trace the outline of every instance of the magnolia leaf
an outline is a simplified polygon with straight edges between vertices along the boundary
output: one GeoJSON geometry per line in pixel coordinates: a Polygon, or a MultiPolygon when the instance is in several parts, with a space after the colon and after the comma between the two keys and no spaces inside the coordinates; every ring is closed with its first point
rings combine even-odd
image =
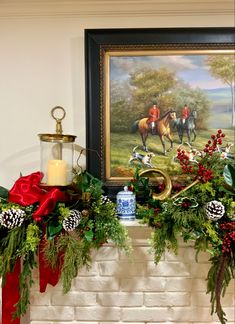
{"type": "Polygon", "coordinates": [[[55,220],[51,220],[48,222],[47,229],[47,238],[50,240],[52,240],[55,236],[61,232],[62,228],[62,224],[55,220]]]}
{"type": "Polygon", "coordinates": [[[84,234],[87,241],[91,242],[93,239],[93,231],[91,230],[87,231],[85,231],[84,234]]]}
{"type": "Polygon", "coordinates": [[[234,188],[235,188],[235,168],[231,165],[226,165],[224,168],[223,174],[226,184],[234,188]]]}
{"type": "Polygon", "coordinates": [[[8,197],[8,190],[5,188],[1,186],[0,187],[0,198],[7,199],[8,197]]]}

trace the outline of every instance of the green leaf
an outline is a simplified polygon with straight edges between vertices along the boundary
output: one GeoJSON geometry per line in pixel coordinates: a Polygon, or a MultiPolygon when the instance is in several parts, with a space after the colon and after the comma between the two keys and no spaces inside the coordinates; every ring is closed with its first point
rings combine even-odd
{"type": "Polygon", "coordinates": [[[84,231],[84,234],[87,241],[91,242],[93,239],[93,231],[91,230],[87,231],[84,231]]]}
{"type": "Polygon", "coordinates": [[[7,199],[8,197],[8,190],[5,188],[1,186],[0,187],[0,198],[7,199]]]}
{"type": "Polygon", "coordinates": [[[223,174],[226,184],[227,184],[232,187],[235,188],[235,168],[231,165],[226,165],[224,168],[223,174]]]}
{"type": "Polygon", "coordinates": [[[62,229],[62,224],[60,223],[56,220],[50,220],[48,223],[46,231],[47,233],[47,237],[49,240],[53,239],[56,235],[60,233],[62,229]]]}

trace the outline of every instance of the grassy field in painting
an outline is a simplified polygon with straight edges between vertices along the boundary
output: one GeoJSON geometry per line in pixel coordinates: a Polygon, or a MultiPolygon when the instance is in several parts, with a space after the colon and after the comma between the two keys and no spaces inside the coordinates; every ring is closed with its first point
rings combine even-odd
{"type": "MultiPolygon", "coordinates": [[[[135,169],[136,163],[129,165],[129,160],[132,151],[135,146],[138,146],[137,152],[142,153],[146,153],[142,151],[142,145],[141,138],[139,133],[134,134],[112,133],[111,136],[110,166],[111,172],[111,177],[128,177],[132,176],[135,169]]],[[[171,175],[175,175],[179,167],[178,163],[174,162],[173,159],[177,153],[177,149],[179,146],[179,142],[177,133],[173,133],[174,147],[172,151],[168,152],[166,156],[163,155],[162,150],[162,146],[159,137],[156,135],[149,135],[147,142],[148,149],[156,155],[152,160],[154,167],[162,169],[167,171],[171,175]]],[[[206,130],[198,131],[196,140],[193,144],[193,147],[199,150],[202,150],[207,142],[211,135],[217,133],[217,129],[206,130]]],[[[223,142],[223,147],[227,143],[234,143],[234,131],[226,129],[224,132],[226,135],[223,142]]],[[[190,149],[186,143],[188,138],[184,137],[184,145],[180,148],[190,149]]],[[[168,141],[166,138],[166,149],[170,146],[168,141]]],[[[234,146],[233,151],[234,153],[234,146]]]]}

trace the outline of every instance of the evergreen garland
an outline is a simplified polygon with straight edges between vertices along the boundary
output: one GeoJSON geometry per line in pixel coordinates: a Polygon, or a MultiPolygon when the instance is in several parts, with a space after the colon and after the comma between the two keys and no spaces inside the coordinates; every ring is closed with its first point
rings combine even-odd
{"type": "MultiPolygon", "coordinates": [[[[221,297],[223,297],[230,282],[234,278],[235,266],[235,205],[234,201],[235,191],[235,174],[234,159],[224,159],[221,155],[219,146],[222,145],[222,138],[225,136],[220,129],[216,135],[212,135],[201,154],[201,158],[195,164],[190,164],[187,156],[183,150],[178,149],[178,158],[180,162],[185,180],[189,185],[182,186],[182,182],[173,184],[173,187],[178,191],[181,186],[181,191],[174,193],[172,197],[165,200],[164,202],[152,200],[149,188],[146,192],[148,196],[144,203],[137,204],[137,217],[142,219],[142,223],[148,224],[153,230],[152,235],[150,240],[155,262],[157,264],[166,250],[170,250],[177,253],[178,247],[178,239],[182,238],[184,242],[194,243],[195,255],[196,261],[198,255],[201,251],[205,251],[209,252],[211,256],[209,260],[211,263],[207,278],[207,291],[211,296],[211,314],[216,313],[221,323],[225,324],[227,320],[221,304],[221,297]]],[[[140,176],[139,175],[129,183],[135,183],[134,191],[138,194],[139,189],[143,190],[141,186],[140,176]],[[139,179],[137,185],[135,179],[139,179]]]]}
{"type": "MultiPolygon", "coordinates": [[[[52,268],[60,270],[63,292],[66,293],[70,290],[72,282],[82,267],[90,268],[92,260],[91,255],[93,249],[98,249],[111,240],[118,248],[122,249],[127,253],[131,252],[130,242],[126,228],[121,224],[117,217],[115,204],[103,195],[102,182],[87,172],[75,173],[73,185],[65,190],[62,196],[66,196],[66,202],[58,201],[52,210],[42,217],[34,217],[39,203],[34,203],[24,206],[8,201],[9,193],[7,189],[0,187],[0,274],[3,286],[6,282],[6,275],[13,270],[17,261],[22,257],[23,265],[19,280],[20,298],[16,306],[16,311],[13,317],[19,317],[26,312],[29,302],[29,291],[33,283],[32,270],[38,267],[37,260],[38,250],[44,245],[43,251],[45,260],[52,268]]],[[[218,146],[222,144],[223,133],[220,129],[217,134],[211,136],[202,153],[199,161],[193,165],[189,163],[188,159],[183,150],[178,150],[178,159],[182,167],[182,172],[189,185],[184,188],[181,183],[175,183],[173,187],[178,193],[173,192],[173,196],[163,201],[153,200],[151,195],[152,191],[148,179],[139,175],[140,169],[137,169],[133,179],[129,183],[129,189],[141,194],[141,198],[137,204],[137,218],[152,228],[153,232],[150,239],[156,265],[166,250],[171,250],[176,253],[178,249],[178,239],[182,238],[185,242],[194,242],[196,257],[202,251],[209,251],[211,265],[207,278],[207,291],[211,296],[211,313],[217,313],[219,319],[222,324],[226,324],[226,317],[221,304],[221,298],[234,275],[235,265],[235,204],[234,200],[235,176],[234,161],[222,159],[218,146]]]]}
{"type": "MultiPolygon", "coordinates": [[[[92,260],[92,250],[101,248],[106,242],[111,241],[119,248],[126,252],[130,252],[130,242],[126,228],[122,225],[117,217],[115,204],[103,195],[102,182],[85,171],[79,174],[75,173],[73,185],[65,189],[62,195],[56,188],[55,191],[61,197],[67,197],[65,202],[57,201],[54,208],[42,217],[35,217],[35,212],[38,208],[37,202],[31,205],[23,206],[8,201],[9,193],[7,189],[0,187],[0,233],[1,237],[0,244],[0,278],[2,278],[2,285],[6,285],[6,277],[8,273],[13,271],[18,260],[22,258],[22,267],[19,279],[19,289],[20,297],[16,307],[16,312],[12,314],[12,318],[16,318],[25,314],[30,301],[30,288],[33,284],[32,269],[41,267],[37,262],[39,249],[43,252],[44,260],[49,267],[59,270],[64,293],[67,293],[71,287],[72,281],[77,275],[79,270],[83,267],[90,268],[92,260]]],[[[17,194],[22,194],[17,183],[17,194]]],[[[24,177],[31,179],[35,174],[24,177]]],[[[29,182],[26,188],[30,188],[29,182]]],[[[20,178],[19,180],[25,181],[25,179],[20,178]]],[[[31,200],[31,191],[29,195],[31,200]]]]}

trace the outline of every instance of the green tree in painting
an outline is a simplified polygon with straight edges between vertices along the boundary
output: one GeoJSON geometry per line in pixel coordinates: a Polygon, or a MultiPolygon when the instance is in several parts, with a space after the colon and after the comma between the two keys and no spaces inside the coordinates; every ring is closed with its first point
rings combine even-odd
{"type": "Polygon", "coordinates": [[[178,117],[179,115],[180,117],[182,108],[186,103],[192,112],[194,108],[197,112],[197,116],[196,125],[197,129],[204,129],[208,128],[206,123],[208,119],[209,113],[210,102],[205,94],[201,89],[197,88],[198,89],[193,89],[188,86],[187,85],[180,82],[176,89],[172,92],[172,96],[174,97],[175,103],[175,109],[178,117]]]}
{"type": "Polygon", "coordinates": [[[231,54],[232,55],[211,55],[208,57],[207,62],[211,75],[216,78],[221,80],[222,82],[230,87],[231,93],[232,116],[232,127],[234,127],[235,125],[235,113],[234,94],[235,72],[235,56],[231,54]]]}
{"type": "Polygon", "coordinates": [[[131,99],[132,95],[131,90],[129,83],[125,81],[121,83],[114,81],[112,81],[110,85],[110,90],[111,95],[110,100],[111,105],[110,106],[110,120],[111,132],[129,132],[134,119],[133,112],[131,104],[131,99]]]}
{"type": "Polygon", "coordinates": [[[111,82],[111,105],[110,109],[111,115],[111,132],[121,132],[130,131],[133,121],[147,116],[149,107],[156,101],[157,101],[161,108],[162,112],[170,109],[174,107],[174,101],[171,93],[173,88],[176,84],[176,79],[174,74],[163,68],[158,70],[146,68],[138,69],[134,72],[130,74],[129,82],[119,83],[115,82],[111,82]]]}
{"type": "Polygon", "coordinates": [[[173,103],[171,93],[176,84],[176,79],[175,74],[169,71],[165,68],[161,68],[157,70],[148,68],[143,68],[136,71],[130,75],[130,84],[133,88],[132,96],[133,100],[133,104],[136,111],[140,113],[147,110],[155,101],[160,106],[161,110],[166,110],[170,109],[173,103]]]}

